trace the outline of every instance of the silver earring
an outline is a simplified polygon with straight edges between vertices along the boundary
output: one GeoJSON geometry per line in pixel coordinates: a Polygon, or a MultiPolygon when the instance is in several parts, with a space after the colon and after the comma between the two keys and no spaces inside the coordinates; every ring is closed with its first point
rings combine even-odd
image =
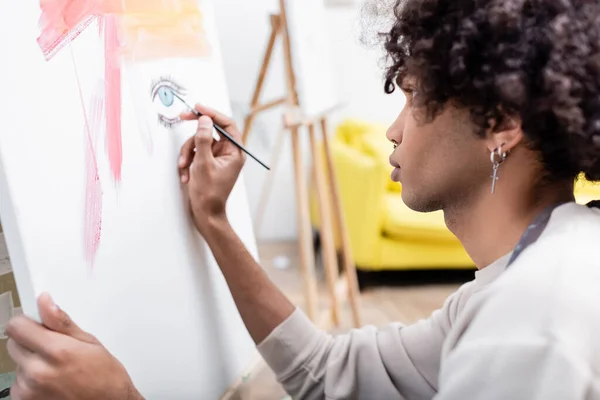
{"type": "Polygon", "coordinates": [[[499,179],[498,174],[498,170],[501,164],[505,161],[507,156],[507,152],[502,152],[502,145],[490,153],[490,160],[492,164],[493,168],[492,181],[492,186],[491,193],[494,194],[496,181],[499,179]]]}

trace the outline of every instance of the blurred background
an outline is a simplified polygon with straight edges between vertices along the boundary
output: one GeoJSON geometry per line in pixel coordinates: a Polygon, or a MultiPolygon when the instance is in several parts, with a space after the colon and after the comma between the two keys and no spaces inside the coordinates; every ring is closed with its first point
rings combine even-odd
{"type": "MultiPolygon", "coordinates": [[[[346,282],[337,292],[339,299],[351,291],[355,267],[358,284],[358,305],[361,325],[372,324],[380,327],[395,320],[407,324],[426,317],[443,304],[444,300],[463,283],[473,278],[475,268],[462,246],[446,227],[441,212],[422,214],[413,212],[402,202],[400,185],[390,180],[388,158],[393,146],[385,138],[386,130],[403,108],[405,99],[400,91],[385,95],[383,75],[385,62],[383,49],[374,43],[372,34],[379,28],[364,12],[373,10],[370,3],[360,0],[322,0],[318,21],[324,21],[315,40],[329,49],[322,69],[330,71],[327,82],[339,104],[322,118],[330,150],[324,149],[321,125],[312,150],[307,127],[302,125],[298,131],[300,160],[295,160],[289,126],[285,119],[297,111],[282,105],[257,114],[245,143],[249,150],[273,168],[268,172],[257,163],[247,162],[243,172],[262,265],[273,280],[297,304],[307,310],[310,301],[329,319],[332,287],[327,278],[327,267],[333,265],[336,274],[344,275],[344,265],[351,264],[353,268],[345,273],[346,282]],[[305,272],[308,264],[314,264],[317,300],[308,299],[307,282],[312,278],[305,272]],[[335,182],[323,171],[322,188],[329,189],[319,197],[316,166],[327,172],[328,162],[325,156],[329,155],[335,182]],[[294,168],[302,168],[306,189],[306,208],[299,203],[298,171],[294,168]],[[327,224],[331,237],[323,237],[323,215],[330,220],[327,224]],[[328,259],[327,243],[333,244],[334,256],[328,259]],[[308,239],[302,236],[301,226],[309,226],[308,239]],[[339,202],[329,188],[338,188],[339,202]],[[343,219],[342,229],[337,216],[343,219]],[[301,247],[308,242],[311,248],[301,247]]],[[[252,109],[252,99],[258,78],[264,66],[264,58],[272,28],[272,15],[281,15],[280,0],[215,0],[214,4],[221,50],[233,115],[242,129],[252,109]]],[[[280,37],[274,45],[260,98],[266,101],[284,96],[288,93],[288,53],[280,37]]],[[[259,368],[245,379],[228,398],[251,399],[281,399],[285,394],[268,369],[259,368]]],[[[0,289],[10,309],[5,314],[18,313],[20,305],[0,224],[0,289]]],[[[352,318],[352,303],[345,301],[340,304],[339,322],[327,325],[333,333],[344,332],[357,324],[352,318]]],[[[575,190],[579,202],[600,197],[600,189],[582,184],[575,190]]],[[[14,365],[0,344],[0,379],[14,370],[14,365]]],[[[296,70],[306,82],[311,76],[296,70]]],[[[302,18],[311,22],[310,12],[302,18]]],[[[294,69],[302,61],[295,59],[294,69]]]]}

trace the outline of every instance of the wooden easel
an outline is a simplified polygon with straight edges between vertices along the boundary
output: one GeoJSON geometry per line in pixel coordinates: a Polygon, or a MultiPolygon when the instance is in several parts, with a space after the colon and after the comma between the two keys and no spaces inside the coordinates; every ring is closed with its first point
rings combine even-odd
{"type": "Polygon", "coordinates": [[[270,16],[271,32],[262,65],[251,102],[251,110],[245,121],[242,140],[246,142],[254,120],[258,114],[274,107],[283,105],[287,108],[284,114],[284,128],[290,132],[293,152],[299,233],[300,258],[305,289],[307,317],[323,328],[331,323],[336,327],[340,325],[340,303],[349,300],[354,326],[360,327],[359,294],[356,271],[342,209],[339,188],[337,184],[327,132],[327,112],[320,115],[307,117],[300,115],[300,108],[293,65],[285,4],[285,0],[280,0],[280,13],[270,16]],[[309,191],[307,186],[305,172],[302,162],[299,130],[304,127],[308,129],[311,150],[313,158],[313,174],[320,213],[322,253],[331,307],[326,316],[318,314],[318,300],[309,209],[309,191]],[[259,101],[277,37],[282,37],[284,55],[287,90],[286,96],[264,103],[259,101]],[[339,276],[337,258],[334,239],[334,222],[341,239],[343,268],[342,278],[339,276]],[[317,127],[321,130],[325,163],[321,163],[317,139],[317,127]]]}

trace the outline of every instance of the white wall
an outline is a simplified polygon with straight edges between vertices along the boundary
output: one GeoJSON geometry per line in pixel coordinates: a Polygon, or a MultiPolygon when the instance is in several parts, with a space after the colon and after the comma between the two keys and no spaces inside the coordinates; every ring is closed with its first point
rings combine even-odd
{"type": "MultiPolygon", "coordinates": [[[[360,5],[327,8],[331,46],[334,56],[339,94],[345,103],[345,108],[335,115],[334,121],[348,116],[383,123],[391,123],[403,105],[404,98],[401,94],[387,95],[383,92],[381,61],[381,54],[360,44],[360,5]]],[[[217,0],[216,5],[217,19],[230,95],[236,119],[242,124],[243,116],[247,113],[270,31],[269,14],[277,11],[278,0],[217,0]]],[[[256,212],[265,179],[269,173],[274,174],[274,182],[260,231],[256,232],[258,240],[288,240],[297,238],[296,208],[290,140],[286,137],[277,169],[269,172],[250,159],[245,168],[245,176],[252,213],[256,212]]],[[[281,109],[274,109],[257,118],[248,143],[249,148],[270,165],[275,143],[281,124],[281,109]]],[[[275,98],[284,93],[285,87],[281,48],[277,45],[262,99],[267,100],[275,98]]],[[[311,157],[306,151],[307,166],[311,157]]],[[[305,140],[304,149],[309,148],[305,140]]]]}

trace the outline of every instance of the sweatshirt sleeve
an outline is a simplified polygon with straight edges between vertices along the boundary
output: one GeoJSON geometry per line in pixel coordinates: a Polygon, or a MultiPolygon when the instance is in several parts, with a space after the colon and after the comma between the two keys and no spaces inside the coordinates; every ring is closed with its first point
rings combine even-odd
{"type": "Polygon", "coordinates": [[[335,337],[317,328],[301,310],[297,309],[262,342],[258,344],[258,350],[288,394],[296,400],[329,399],[365,399],[406,400],[432,398],[436,393],[441,351],[444,339],[449,329],[455,296],[450,296],[442,309],[436,311],[428,318],[407,326],[397,323],[388,325],[380,329],[368,326],[335,337]]]}

